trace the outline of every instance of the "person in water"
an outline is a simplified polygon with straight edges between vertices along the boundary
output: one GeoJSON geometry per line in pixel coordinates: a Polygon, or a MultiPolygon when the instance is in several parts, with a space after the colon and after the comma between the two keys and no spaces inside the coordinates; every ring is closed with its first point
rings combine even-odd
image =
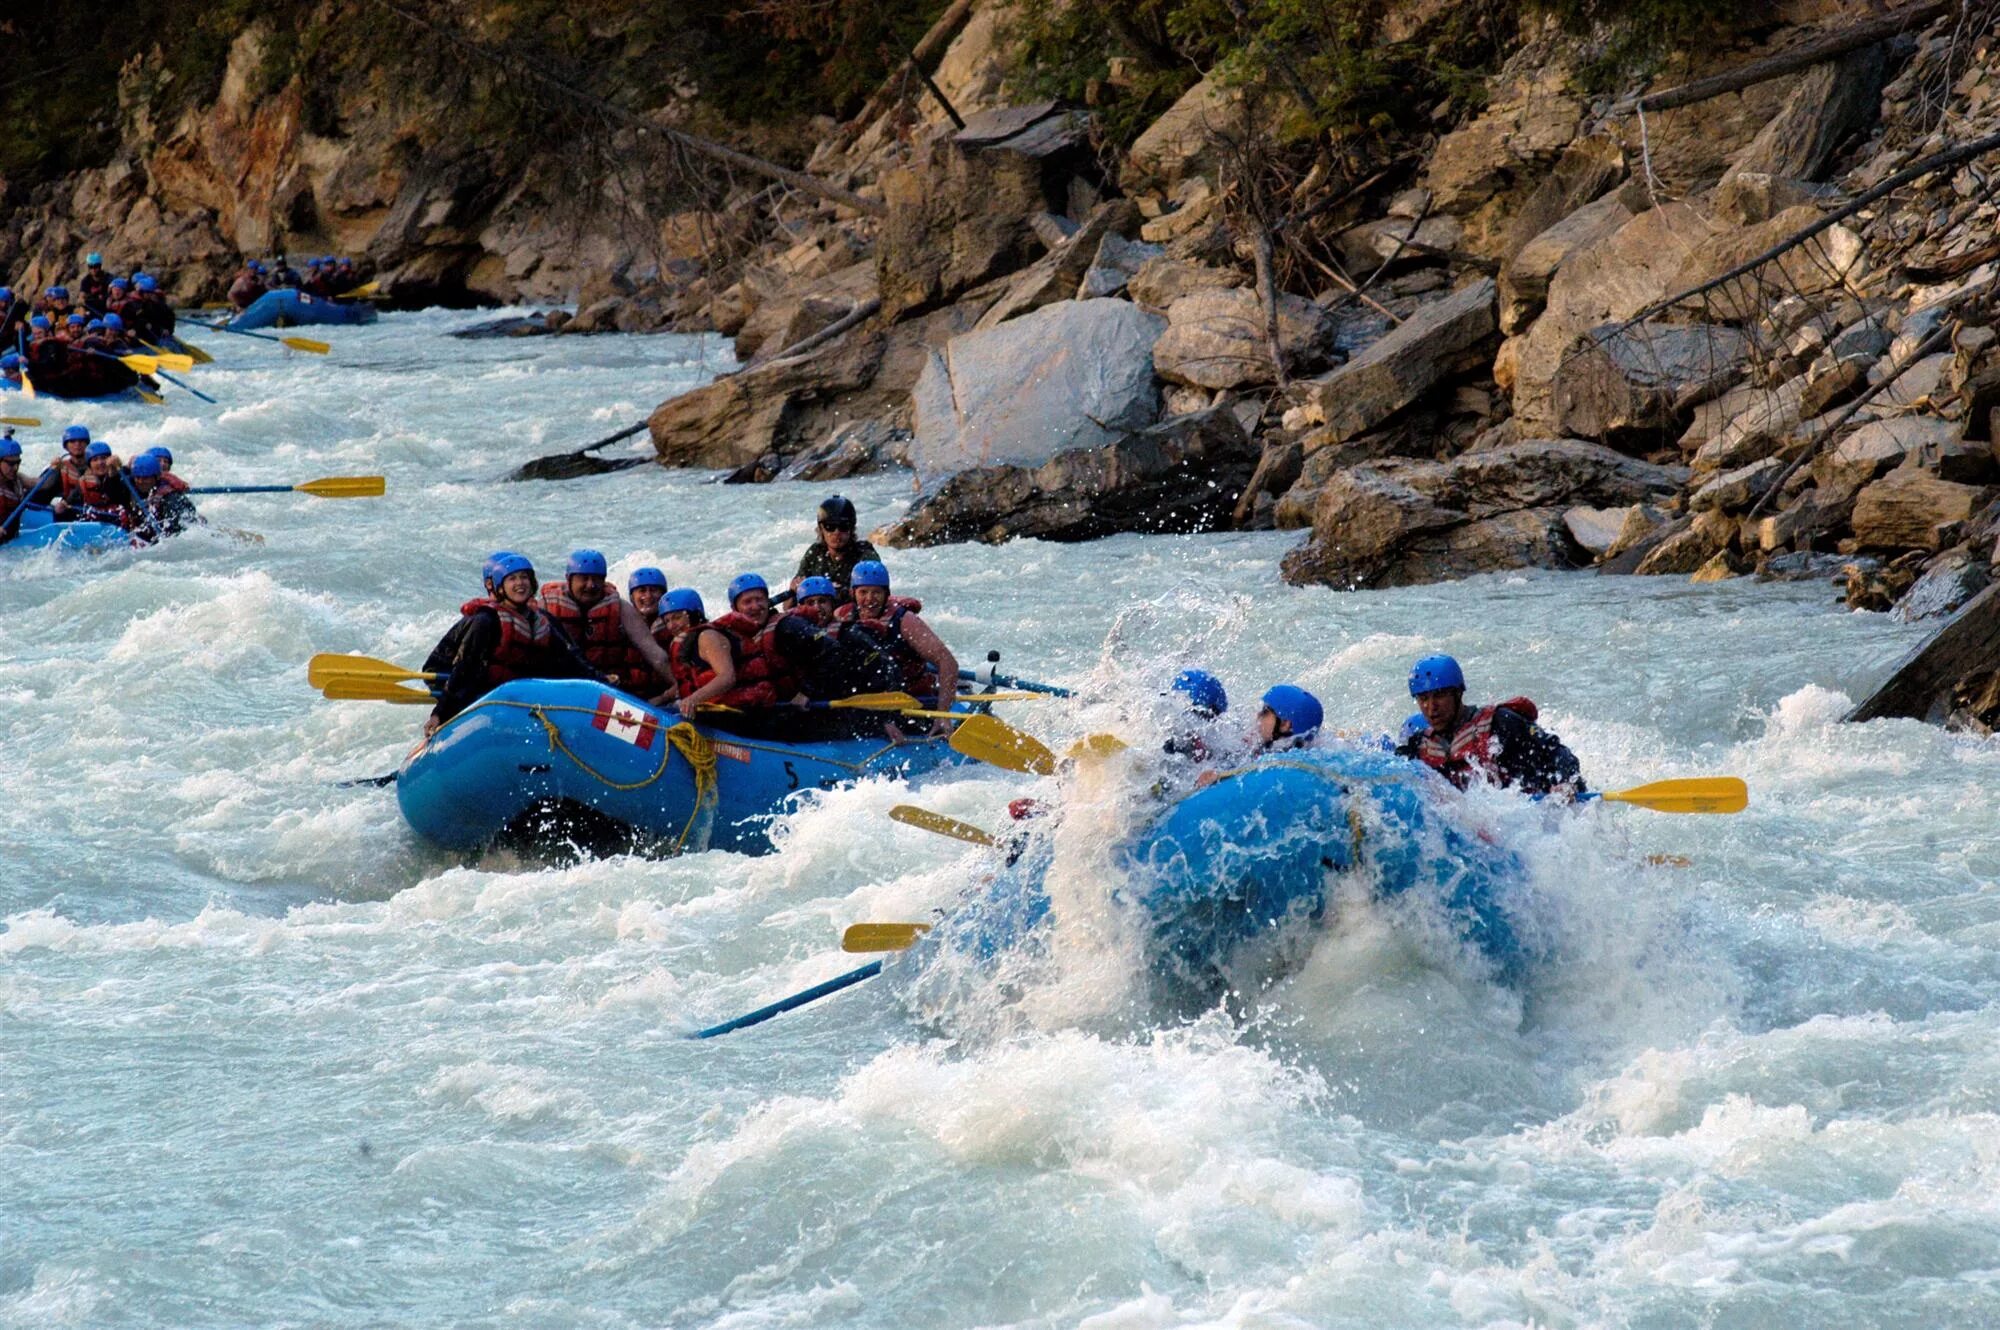
{"type": "MultiPolygon", "coordinates": [[[[900,666],[904,690],[921,698],[935,689],[935,710],[950,711],[955,700],[959,667],[955,656],[920,616],[921,601],[892,595],[888,569],[878,560],[867,560],[853,565],[850,602],[835,609],[836,620],[843,625],[843,638],[852,633],[872,642],[900,666]]],[[[955,722],[938,718],[931,727],[934,734],[948,733],[955,722]]]]}
{"type": "Polygon", "coordinates": [[[1484,707],[1468,707],[1463,700],[1466,687],[1463,671],[1455,658],[1439,654],[1416,661],[1409,678],[1409,692],[1416,701],[1427,728],[1402,742],[1396,753],[1423,762],[1463,790],[1476,779],[1537,795],[1560,793],[1574,797],[1587,791],[1576,756],[1552,733],[1538,728],[1536,704],[1523,697],[1484,707]]]}
{"type": "Polygon", "coordinates": [[[844,603],[850,599],[853,569],[862,562],[880,562],[880,556],[870,542],[857,536],[857,514],[854,504],[842,495],[831,495],[818,508],[816,540],[803,554],[792,582],[794,590],[805,578],[817,576],[828,578],[836,585],[836,602],[844,603]]]}
{"type": "Polygon", "coordinates": [[[512,680],[530,678],[584,678],[603,683],[603,679],[535,600],[537,582],[531,561],[519,553],[503,552],[490,556],[482,572],[486,595],[464,603],[459,621],[426,661],[425,670],[449,674],[424,730],[427,737],[497,686],[512,680]],[[445,670],[438,669],[448,641],[451,645],[445,670]]]}
{"type": "Polygon", "coordinates": [[[609,583],[606,557],[597,550],[579,549],[569,556],[563,582],[549,582],[541,588],[541,605],[588,660],[612,685],[643,697],[655,677],[669,673],[667,655],[652,635],[650,626],[633,605],[622,600],[615,585],[609,583]]]}

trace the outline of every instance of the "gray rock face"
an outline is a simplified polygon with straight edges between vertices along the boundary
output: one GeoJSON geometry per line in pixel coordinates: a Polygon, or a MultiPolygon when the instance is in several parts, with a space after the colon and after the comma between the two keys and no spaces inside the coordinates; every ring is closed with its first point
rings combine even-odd
{"type": "Polygon", "coordinates": [[[1532,440],[1439,462],[1393,459],[1366,464],[1335,475],[1320,493],[1311,539],[1287,555],[1282,569],[1288,581],[1362,587],[1409,585],[1510,568],[1572,566],[1582,558],[1564,523],[1565,511],[1579,506],[1602,507],[1639,504],[1669,496],[1686,478],[1685,468],[1658,466],[1625,456],[1601,445],[1577,440],[1532,440]]]}
{"type": "Polygon", "coordinates": [[[1324,425],[1335,442],[1356,436],[1382,422],[1451,373],[1459,371],[1465,358],[1495,333],[1495,282],[1483,279],[1422,307],[1402,324],[1346,364],[1328,374],[1297,385],[1308,424],[1324,425]]]}
{"type": "Polygon", "coordinates": [[[1748,342],[1740,332],[1724,327],[1644,323],[1622,330],[1598,329],[1560,362],[1554,385],[1559,424],[1566,434],[1600,440],[1635,431],[1664,429],[1701,401],[1715,396],[1745,373],[1748,342]]]}
{"type": "Polygon", "coordinates": [[[927,492],[958,471],[1000,465],[1036,467],[1063,452],[1103,447],[1156,421],[1160,408],[1151,351],[1166,321],[1123,300],[1102,299],[1058,302],[993,328],[956,336],[926,362],[914,389],[915,435],[909,458],[927,492]]]}
{"type": "Polygon", "coordinates": [[[1226,406],[1180,416],[1150,428],[1130,432],[1104,446],[1062,452],[1037,466],[1001,464],[954,473],[880,538],[890,545],[919,546],[974,540],[993,543],[1022,536],[1074,542],[1121,532],[1189,532],[1225,528],[1258,463],[1260,449],[1247,437],[1233,412],[1226,406]]]}
{"type": "MultiPolygon", "coordinates": [[[[1200,290],[1175,300],[1167,312],[1168,326],[1153,347],[1154,369],[1163,380],[1201,388],[1220,389],[1275,382],[1276,376],[1269,349],[1264,309],[1255,292],[1242,288],[1200,290]]],[[[1278,340],[1288,371],[1315,361],[1323,362],[1332,344],[1336,324],[1322,307],[1296,296],[1281,293],[1278,299],[1278,340]]]]}

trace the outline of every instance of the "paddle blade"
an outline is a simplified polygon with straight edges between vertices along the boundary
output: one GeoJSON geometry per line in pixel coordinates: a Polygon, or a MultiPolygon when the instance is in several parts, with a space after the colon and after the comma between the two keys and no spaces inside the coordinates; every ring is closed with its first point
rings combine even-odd
{"type": "Polygon", "coordinates": [[[321,688],[330,679],[337,677],[370,677],[386,682],[410,680],[428,680],[436,676],[411,670],[388,661],[358,655],[322,653],[312,657],[308,664],[308,682],[315,688],[321,688]]]}
{"type": "Polygon", "coordinates": [[[37,392],[28,373],[25,368],[20,371],[21,392],[25,400],[36,400],[37,392]]]}
{"type": "Polygon", "coordinates": [[[182,339],[177,339],[187,355],[192,358],[194,364],[208,364],[214,362],[214,357],[203,349],[182,339]]]}
{"type": "Polygon", "coordinates": [[[331,349],[330,343],[299,337],[283,337],[278,339],[284,345],[292,349],[319,355],[327,355],[331,349]]]}
{"type": "Polygon", "coordinates": [[[351,290],[339,294],[338,299],[371,299],[380,293],[379,281],[371,280],[351,290]]]}
{"type": "Polygon", "coordinates": [[[1729,814],[1742,811],[1748,804],[1747,784],[1737,777],[1706,777],[1658,781],[1628,790],[1602,793],[1601,798],[1606,801],[1632,804],[1660,812],[1699,814],[1729,814]]]}
{"type": "Polygon", "coordinates": [[[990,847],[996,842],[990,834],[973,825],[924,808],[910,805],[897,805],[888,812],[891,820],[966,842],[990,847]]]}
{"type": "Polygon", "coordinates": [[[991,716],[973,715],[955,729],[949,741],[953,749],[973,759],[1013,771],[1044,776],[1054,774],[1056,767],[1055,755],[1038,740],[991,716]]]}
{"type": "Polygon", "coordinates": [[[0,417],[0,425],[7,425],[31,428],[39,428],[43,423],[39,418],[21,417],[0,417]]]}
{"type": "Polygon", "coordinates": [[[1099,759],[1110,757],[1129,748],[1128,744],[1115,734],[1099,733],[1088,736],[1072,745],[1066,755],[1073,760],[1088,757],[1099,759]]]}
{"type": "Polygon", "coordinates": [[[860,923],[848,927],[843,933],[841,943],[843,952],[864,953],[902,950],[912,945],[933,926],[926,923],[860,923]]]}
{"type": "Polygon", "coordinates": [[[151,375],[160,368],[161,361],[156,357],[150,355],[129,354],[114,357],[137,374],[151,375]]]}
{"type": "Polygon", "coordinates": [[[165,400],[163,396],[145,389],[137,389],[138,395],[145,404],[156,406],[165,406],[165,400]]]}
{"type": "Polygon", "coordinates": [[[294,490],[318,497],[337,499],[375,497],[383,496],[386,489],[385,477],[380,476],[352,476],[323,478],[294,486],[294,490]]]}
{"type": "Polygon", "coordinates": [[[880,692],[830,700],[827,705],[831,709],[906,710],[918,709],[923,705],[917,698],[905,692],[880,692]]]}
{"type": "Polygon", "coordinates": [[[378,701],[409,705],[435,705],[436,699],[428,693],[413,690],[384,679],[352,676],[333,676],[321,687],[322,695],[329,700],[378,701]]]}

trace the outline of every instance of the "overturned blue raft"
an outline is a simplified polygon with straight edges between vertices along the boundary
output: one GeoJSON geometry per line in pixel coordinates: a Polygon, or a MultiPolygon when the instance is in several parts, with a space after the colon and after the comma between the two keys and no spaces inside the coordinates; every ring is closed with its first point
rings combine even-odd
{"type": "MultiPolygon", "coordinates": [[[[1228,984],[1232,960],[1293,924],[1321,920],[1342,879],[1359,874],[1381,898],[1405,898],[1482,956],[1498,980],[1517,983],[1533,955],[1517,924],[1526,873],[1519,857],[1464,828],[1446,805],[1451,793],[1422,768],[1377,750],[1334,747],[1264,757],[1177,801],[1119,854],[1125,882],[1113,896],[1143,912],[1153,970],[1180,986],[1210,993],[1228,984]]],[[[1051,907],[1043,881],[1050,855],[1047,836],[1038,836],[977,903],[955,915],[922,950],[933,957],[955,951],[985,958],[1028,944],[1050,925],[1051,907]]]]}
{"type": "Polygon", "coordinates": [[[881,736],[803,742],[748,738],[679,721],[618,690],[579,680],[527,680],[503,684],[448,723],[406,759],[395,784],[404,819],[424,838],[449,849],[472,850],[504,838],[538,842],[565,842],[604,852],[633,848],[691,851],[712,848],[761,853],[769,851],[768,824],[797,790],[831,788],[875,775],[909,776],[964,760],[943,741],[925,738],[894,745],[881,736]]]}
{"type": "Polygon", "coordinates": [[[48,507],[33,503],[22,513],[15,526],[16,538],[0,546],[0,550],[26,551],[52,549],[70,552],[98,552],[131,547],[132,541],[128,532],[113,524],[84,521],[57,522],[48,507]]]}
{"type": "Polygon", "coordinates": [[[375,306],[366,302],[337,300],[290,289],[268,291],[222,326],[233,331],[249,331],[275,327],[281,328],[312,325],[354,325],[374,323],[378,317],[375,306]]]}

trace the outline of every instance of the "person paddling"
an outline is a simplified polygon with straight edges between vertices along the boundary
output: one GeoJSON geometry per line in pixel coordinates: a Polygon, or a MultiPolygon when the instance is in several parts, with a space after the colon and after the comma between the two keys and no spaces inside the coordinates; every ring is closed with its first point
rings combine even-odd
{"type": "Polygon", "coordinates": [[[661,616],[674,636],[668,653],[677,695],[676,707],[681,715],[692,719],[700,706],[763,707],[775,700],[768,684],[744,684],[739,680],[740,652],[736,637],[708,622],[700,595],[691,588],[677,588],[666,593],[661,616]]]}
{"type": "MultiPolygon", "coordinates": [[[[20,470],[23,452],[21,445],[9,430],[5,437],[0,437],[0,523],[5,523],[17,507],[27,500],[29,485],[21,479],[20,470]]],[[[15,528],[10,524],[6,529],[10,532],[15,528]]]]}
{"type": "MultiPolygon", "coordinates": [[[[923,604],[914,598],[892,596],[889,572],[880,560],[865,560],[853,566],[851,589],[853,600],[835,610],[836,619],[845,625],[843,639],[858,632],[870,638],[901,665],[906,691],[921,696],[936,688],[935,710],[950,711],[954,705],[959,667],[955,656],[919,615],[923,604]]],[[[948,733],[954,722],[938,719],[932,725],[933,734],[948,733]]]]}
{"type": "MultiPolygon", "coordinates": [[[[424,728],[427,737],[501,683],[527,678],[584,678],[603,683],[603,679],[535,600],[537,582],[531,561],[519,553],[503,552],[489,558],[482,572],[486,594],[461,606],[462,620],[446,637],[455,639],[443,691],[424,728]]],[[[441,640],[426,667],[436,662],[445,645],[441,640]]]]}
{"type": "Polygon", "coordinates": [[[854,504],[842,495],[832,495],[819,505],[817,520],[818,537],[802,556],[792,582],[794,591],[805,578],[817,576],[828,578],[836,585],[836,602],[844,603],[851,598],[852,572],[858,564],[869,561],[880,562],[880,556],[870,542],[856,535],[858,517],[854,504]]]}
{"type": "Polygon", "coordinates": [[[1463,790],[1477,778],[1502,787],[1517,787],[1531,795],[1562,793],[1573,796],[1586,792],[1577,757],[1554,734],[1537,727],[1538,712],[1533,701],[1517,697],[1496,705],[1469,707],[1464,703],[1465,677],[1457,660],[1441,653],[1417,660],[1409,676],[1409,690],[1429,728],[1400,744],[1396,753],[1423,762],[1463,790]]]}
{"type": "Polygon", "coordinates": [[[94,314],[100,315],[107,311],[108,305],[110,278],[103,267],[102,254],[95,252],[86,254],[86,269],[78,283],[79,296],[85,308],[94,314]]]}
{"type": "Polygon", "coordinates": [[[1207,671],[1198,669],[1186,669],[1179,672],[1172,681],[1169,692],[1185,701],[1189,718],[1162,746],[1166,754],[1198,763],[1208,760],[1211,749],[1202,732],[1228,710],[1227,692],[1219,678],[1207,671]]]}
{"type": "MultiPolygon", "coordinates": [[[[1324,721],[1323,706],[1313,694],[1294,684],[1278,684],[1268,689],[1261,698],[1252,753],[1252,757],[1311,747],[1315,744],[1324,721]]],[[[1223,778],[1223,773],[1210,769],[1202,772],[1196,779],[1196,789],[1205,789],[1223,778]]]]}
{"type": "Polygon", "coordinates": [[[664,675],[671,669],[665,653],[651,635],[650,627],[634,607],[620,598],[617,588],[607,580],[608,565],[604,555],[597,550],[581,549],[572,552],[566,565],[564,581],[546,583],[541,589],[541,604],[587,659],[610,683],[642,697],[655,674],[664,675]]]}

